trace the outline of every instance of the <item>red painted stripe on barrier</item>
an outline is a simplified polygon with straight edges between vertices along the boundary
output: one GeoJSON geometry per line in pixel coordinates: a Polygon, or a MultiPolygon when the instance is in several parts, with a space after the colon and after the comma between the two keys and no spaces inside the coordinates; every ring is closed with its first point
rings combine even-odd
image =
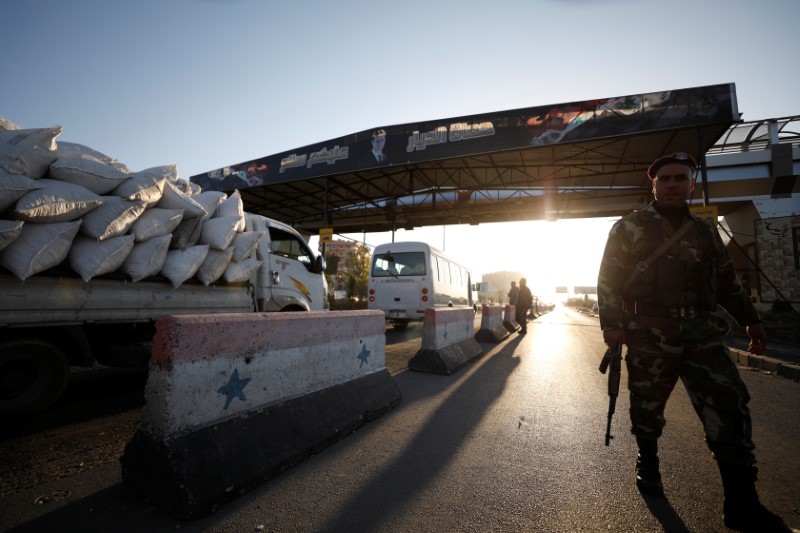
{"type": "Polygon", "coordinates": [[[174,361],[187,361],[227,355],[238,356],[250,352],[254,353],[350,340],[359,336],[383,335],[385,327],[384,313],[380,311],[369,310],[363,311],[312,312],[298,313],[264,313],[166,316],[157,321],[157,332],[153,342],[151,361],[164,366],[174,361]]]}
{"type": "Polygon", "coordinates": [[[425,313],[423,325],[428,326],[442,325],[448,323],[470,321],[474,319],[474,310],[470,308],[428,308],[425,313]]]}

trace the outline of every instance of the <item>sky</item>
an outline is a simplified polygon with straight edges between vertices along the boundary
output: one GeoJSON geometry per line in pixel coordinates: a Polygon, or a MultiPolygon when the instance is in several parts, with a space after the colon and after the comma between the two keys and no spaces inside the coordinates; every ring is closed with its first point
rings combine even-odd
{"type": "MultiPolygon", "coordinates": [[[[3,0],[0,5],[5,37],[0,62],[0,115],[25,128],[63,126],[59,140],[83,144],[121,161],[133,170],[175,164],[181,178],[377,127],[503,110],[735,82],[739,109],[745,121],[800,115],[800,38],[800,1],[774,0],[764,3],[747,0],[494,0],[370,2],[360,0],[271,2],[259,0],[3,0]]],[[[424,240],[468,264],[478,273],[510,270],[526,273],[534,286],[593,285],[611,220],[591,220],[438,227],[396,232],[394,240],[424,240]]],[[[391,241],[391,234],[349,235],[372,245],[391,241]]]]}

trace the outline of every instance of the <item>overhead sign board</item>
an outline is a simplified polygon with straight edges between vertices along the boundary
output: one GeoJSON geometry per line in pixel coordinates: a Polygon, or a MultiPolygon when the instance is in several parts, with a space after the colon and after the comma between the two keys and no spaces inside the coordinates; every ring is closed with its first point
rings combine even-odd
{"type": "Polygon", "coordinates": [[[724,123],[739,120],[734,83],[707,86],[548,105],[375,128],[250,161],[235,164],[190,177],[190,181],[199,185],[204,190],[227,191],[399,165],[406,165],[539,146],[544,146],[606,138],[610,136],[644,134],[659,130],[700,126],[715,122],[724,123]]]}
{"type": "Polygon", "coordinates": [[[574,289],[574,293],[577,294],[597,294],[597,290],[596,286],[575,286],[574,289]]]}

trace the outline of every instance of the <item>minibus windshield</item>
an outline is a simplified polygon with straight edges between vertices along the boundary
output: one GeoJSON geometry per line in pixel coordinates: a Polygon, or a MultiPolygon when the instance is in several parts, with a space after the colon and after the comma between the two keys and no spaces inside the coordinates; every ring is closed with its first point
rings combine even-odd
{"type": "Polygon", "coordinates": [[[424,252],[388,252],[384,254],[379,254],[374,257],[372,267],[371,276],[375,277],[406,276],[410,275],[414,276],[427,275],[427,270],[424,252]]]}

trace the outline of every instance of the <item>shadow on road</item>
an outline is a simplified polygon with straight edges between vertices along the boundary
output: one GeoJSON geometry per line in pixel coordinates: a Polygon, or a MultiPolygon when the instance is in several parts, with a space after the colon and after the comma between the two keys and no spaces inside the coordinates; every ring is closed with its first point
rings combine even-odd
{"type": "MultiPolygon", "coordinates": [[[[517,338],[504,345],[500,351],[461,371],[470,373],[439,407],[406,448],[388,466],[362,487],[360,491],[339,509],[338,515],[319,531],[334,533],[348,530],[379,531],[384,521],[391,520],[392,510],[402,509],[405,501],[410,501],[417,497],[421,491],[430,486],[456,455],[470,433],[480,422],[490,407],[503,393],[508,378],[521,361],[513,354],[521,339],[517,338]]],[[[418,399],[412,396],[407,398],[402,383],[404,376],[398,376],[398,382],[404,397],[401,407],[418,399]]],[[[436,380],[442,376],[430,376],[436,380]]],[[[458,373],[451,378],[458,379],[458,373]]]]}
{"type": "Polygon", "coordinates": [[[652,515],[657,519],[662,526],[664,532],[671,533],[690,533],[690,531],[680,517],[676,512],[669,501],[666,497],[658,498],[642,495],[645,502],[652,515]]]}

